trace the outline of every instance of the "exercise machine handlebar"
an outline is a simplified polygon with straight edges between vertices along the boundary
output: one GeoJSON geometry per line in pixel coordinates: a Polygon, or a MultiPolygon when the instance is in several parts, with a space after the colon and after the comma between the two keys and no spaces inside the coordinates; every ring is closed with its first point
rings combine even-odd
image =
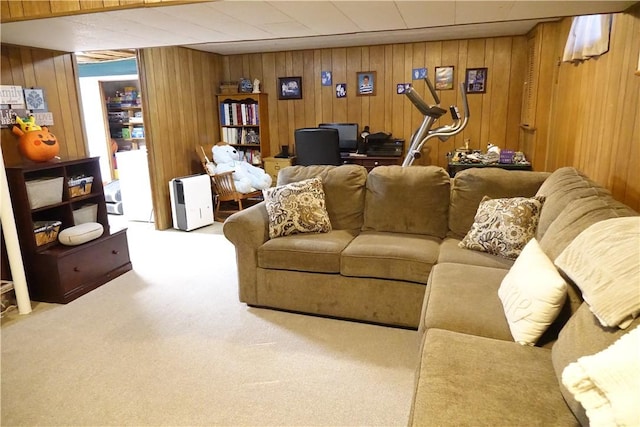
{"type": "MultiPolygon", "coordinates": [[[[441,141],[445,141],[450,137],[460,133],[467,125],[470,115],[465,84],[463,81],[460,85],[464,110],[464,118],[460,118],[459,109],[455,106],[451,106],[449,110],[453,119],[453,123],[439,127],[435,129],[431,129],[434,122],[447,112],[438,105],[428,106],[413,88],[409,88],[405,93],[417,109],[425,116],[420,126],[412,135],[409,149],[406,155],[402,166],[410,166],[416,158],[420,158],[422,148],[425,142],[434,137],[438,137],[441,141]]],[[[424,78],[435,101],[439,104],[439,99],[429,79],[424,78]]]]}

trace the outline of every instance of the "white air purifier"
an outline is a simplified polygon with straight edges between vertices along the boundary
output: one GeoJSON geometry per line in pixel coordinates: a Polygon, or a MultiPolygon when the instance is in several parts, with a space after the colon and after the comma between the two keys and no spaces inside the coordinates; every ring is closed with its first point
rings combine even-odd
{"type": "Polygon", "coordinates": [[[172,179],[169,183],[170,196],[172,210],[173,228],[181,230],[188,231],[208,225],[213,224],[214,219],[210,176],[206,175],[194,175],[190,176],[182,177],[172,179]]]}

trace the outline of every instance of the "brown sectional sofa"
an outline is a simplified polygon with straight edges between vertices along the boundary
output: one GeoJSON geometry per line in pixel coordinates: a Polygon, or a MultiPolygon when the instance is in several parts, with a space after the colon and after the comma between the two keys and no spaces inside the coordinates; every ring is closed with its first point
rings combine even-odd
{"type": "Polygon", "coordinates": [[[612,198],[608,192],[572,168],[562,168],[553,173],[512,171],[497,169],[468,169],[451,178],[440,167],[377,167],[368,174],[364,168],[353,165],[295,167],[284,168],[277,179],[280,185],[321,175],[333,231],[328,233],[295,235],[273,239],[268,238],[268,216],[263,202],[229,217],[224,225],[225,236],[236,246],[240,301],[253,305],[417,329],[422,337],[422,352],[409,425],[584,425],[588,422],[582,408],[560,384],[559,376],[566,365],[581,356],[599,352],[639,322],[624,330],[602,328],[582,299],[578,288],[570,283],[568,297],[561,314],[533,348],[514,343],[497,290],[514,261],[457,246],[471,226],[482,197],[496,198],[546,196],[535,238],[552,261],[587,226],[605,219],[638,214],[612,198]]]}

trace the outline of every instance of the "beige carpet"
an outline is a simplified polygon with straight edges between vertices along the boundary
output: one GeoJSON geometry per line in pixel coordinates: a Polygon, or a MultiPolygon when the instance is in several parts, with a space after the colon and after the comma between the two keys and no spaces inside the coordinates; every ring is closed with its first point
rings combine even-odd
{"type": "Polygon", "coordinates": [[[157,232],[150,224],[130,223],[129,240],[134,270],[67,305],[37,304],[33,313],[22,317],[14,313],[2,320],[2,353],[1,426],[33,425],[44,426],[92,425],[149,426],[234,425],[407,425],[419,344],[418,332],[247,307],[238,301],[234,248],[221,234],[221,223],[188,233],[175,230],[157,232]]]}

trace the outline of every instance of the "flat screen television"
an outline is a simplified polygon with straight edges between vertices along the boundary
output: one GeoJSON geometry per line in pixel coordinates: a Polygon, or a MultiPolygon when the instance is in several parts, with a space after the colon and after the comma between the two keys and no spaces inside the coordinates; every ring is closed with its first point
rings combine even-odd
{"type": "Polygon", "coordinates": [[[353,152],[357,151],[357,145],[359,136],[358,133],[358,123],[322,123],[317,127],[324,128],[333,128],[338,130],[339,136],[339,144],[341,152],[353,152]]]}

